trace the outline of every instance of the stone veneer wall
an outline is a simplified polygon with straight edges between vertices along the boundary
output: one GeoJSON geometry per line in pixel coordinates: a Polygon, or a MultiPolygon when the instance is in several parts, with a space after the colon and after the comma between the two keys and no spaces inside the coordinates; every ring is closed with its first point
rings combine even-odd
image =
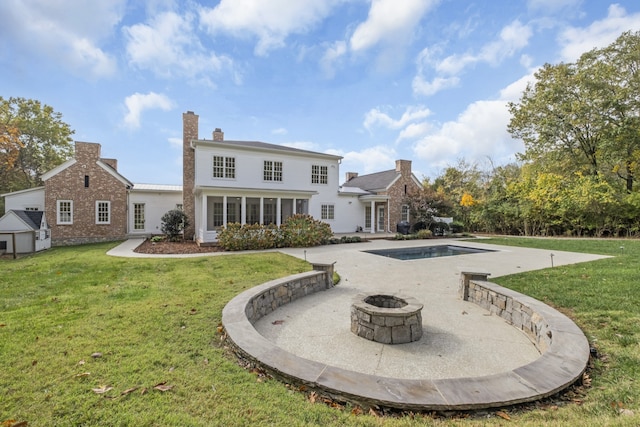
{"type": "Polygon", "coordinates": [[[195,154],[194,150],[191,146],[191,140],[198,140],[199,134],[198,126],[199,116],[188,110],[183,116],[183,211],[187,216],[189,225],[185,228],[184,233],[185,238],[190,240],[195,238],[195,197],[194,193],[195,181],[195,154]]]}
{"type": "Polygon", "coordinates": [[[406,195],[416,191],[419,189],[412,177],[411,164],[413,163],[409,160],[396,160],[396,172],[400,173],[400,178],[392,185],[386,193],[389,197],[388,210],[390,232],[397,232],[397,224],[401,219],[403,201],[406,195]]]}
{"type": "Polygon", "coordinates": [[[476,304],[493,314],[501,317],[513,326],[523,331],[531,340],[542,354],[552,345],[553,336],[548,323],[540,314],[533,310],[527,302],[528,297],[518,294],[517,295],[524,298],[514,298],[509,289],[504,288],[487,281],[488,273],[461,272],[459,294],[462,299],[476,304]]]}
{"type": "MultiPolygon", "coordinates": [[[[52,245],[67,245],[106,241],[120,240],[125,238],[127,231],[127,186],[97,164],[100,159],[100,144],[95,143],[75,142],[75,155],[76,163],[68,167],[45,181],[45,213],[51,229],[52,245]],[[73,224],[57,224],[57,200],[73,200],[73,224]],[[110,201],[110,224],[96,224],[96,202],[98,201],[110,201]],[[88,187],[85,187],[85,175],[89,178],[88,187]]],[[[116,162],[107,158],[105,163],[114,166],[116,162]]]]}
{"type": "Polygon", "coordinates": [[[299,274],[276,280],[263,284],[264,290],[255,294],[247,304],[245,310],[246,318],[253,324],[262,317],[270,313],[281,306],[313,293],[334,287],[333,280],[333,264],[312,264],[314,271],[299,274]]]}

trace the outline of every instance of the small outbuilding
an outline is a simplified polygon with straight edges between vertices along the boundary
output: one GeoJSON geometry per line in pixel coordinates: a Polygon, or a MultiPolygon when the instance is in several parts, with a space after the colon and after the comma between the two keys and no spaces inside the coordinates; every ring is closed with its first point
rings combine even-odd
{"type": "Polygon", "coordinates": [[[5,253],[10,253],[14,255],[37,252],[51,247],[51,233],[45,215],[44,211],[26,210],[9,210],[5,215],[0,218],[0,254],[5,253]]]}

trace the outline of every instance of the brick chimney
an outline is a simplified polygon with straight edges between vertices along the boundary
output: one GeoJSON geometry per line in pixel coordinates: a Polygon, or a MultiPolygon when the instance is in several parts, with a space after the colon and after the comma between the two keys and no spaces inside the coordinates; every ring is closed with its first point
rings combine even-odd
{"type": "Polygon", "coordinates": [[[410,176],[411,174],[411,167],[412,163],[411,160],[396,160],[396,166],[395,170],[403,176],[410,176]]]}
{"type": "Polygon", "coordinates": [[[358,177],[358,173],[356,172],[347,172],[346,175],[346,181],[344,182],[348,182],[352,179],[358,177]]]}
{"type": "Polygon", "coordinates": [[[224,133],[220,128],[216,128],[213,132],[213,141],[223,141],[224,139],[224,133]]]}
{"type": "Polygon", "coordinates": [[[195,198],[194,194],[195,180],[195,155],[194,150],[191,146],[191,140],[198,140],[198,122],[199,116],[190,111],[183,114],[183,209],[188,218],[189,224],[184,231],[184,239],[195,239],[195,198]]]}
{"type": "Polygon", "coordinates": [[[108,165],[113,169],[117,171],[117,159],[101,158],[103,159],[100,159],[102,162],[108,165]]]}
{"type": "Polygon", "coordinates": [[[101,145],[98,143],[94,143],[75,141],[75,149],[74,158],[82,163],[89,163],[94,162],[100,159],[101,145]]]}

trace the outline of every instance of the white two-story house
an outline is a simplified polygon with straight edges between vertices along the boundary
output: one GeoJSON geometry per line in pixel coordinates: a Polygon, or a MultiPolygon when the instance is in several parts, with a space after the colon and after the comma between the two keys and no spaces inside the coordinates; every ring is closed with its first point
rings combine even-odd
{"type": "Polygon", "coordinates": [[[183,114],[183,172],[183,193],[185,214],[194,221],[185,233],[186,238],[193,235],[199,243],[216,242],[218,231],[228,223],[281,225],[288,217],[299,213],[308,214],[329,224],[334,232],[354,232],[357,227],[353,217],[357,209],[357,195],[353,193],[339,194],[339,165],[342,157],[261,142],[225,140],[223,132],[217,128],[210,139],[200,139],[198,133],[198,116],[191,111],[183,114]]]}

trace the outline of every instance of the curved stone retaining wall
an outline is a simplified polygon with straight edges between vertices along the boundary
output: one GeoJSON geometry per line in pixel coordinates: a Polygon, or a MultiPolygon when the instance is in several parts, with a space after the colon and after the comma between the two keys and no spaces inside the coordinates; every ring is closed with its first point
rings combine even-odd
{"type": "Polygon", "coordinates": [[[329,395],[338,400],[351,402],[365,407],[380,406],[408,410],[464,410],[499,407],[537,400],[565,389],[581,378],[589,360],[589,345],[582,331],[567,317],[542,302],[486,281],[487,273],[462,273],[460,291],[462,298],[477,303],[528,333],[542,353],[540,358],[528,364],[503,373],[478,377],[441,379],[400,379],[383,377],[355,372],[299,357],[278,347],[255,330],[253,323],[267,313],[282,305],[308,294],[332,287],[333,265],[314,265],[314,269],[323,270],[299,274],[265,283],[242,293],[229,302],[223,310],[222,321],[229,339],[239,355],[259,365],[275,376],[296,384],[301,384],[329,395]]]}

